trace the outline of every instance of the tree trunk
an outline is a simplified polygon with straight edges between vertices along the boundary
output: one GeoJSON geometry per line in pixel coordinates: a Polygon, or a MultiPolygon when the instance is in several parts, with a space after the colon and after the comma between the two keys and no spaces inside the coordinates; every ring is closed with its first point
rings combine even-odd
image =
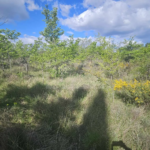
{"type": "Polygon", "coordinates": [[[29,67],[28,62],[24,57],[23,60],[24,58],[25,68],[28,76],[29,67]]]}
{"type": "Polygon", "coordinates": [[[29,67],[27,62],[26,62],[25,66],[27,74],[28,76],[29,67]]]}
{"type": "Polygon", "coordinates": [[[10,71],[11,73],[11,67],[12,69],[11,64],[11,59],[9,59],[9,65],[10,71]]]}
{"type": "Polygon", "coordinates": [[[59,75],[59,68],[57,64],[56,66],[56,77],[60,76],[59,75]]]}
{"type": "Polygon", "coordinates": [[[113,77],[111,74],[111,79],[112,81],[113,77]]]}
{"type": "Polygon", "coordinates": [[[4,63],[3,61],[2,67],[3,73],[4,71],[4,63]]]}
{"type": "Polygon", "coordinates": [[[119,79],[120,77],[120,69],[118,69],[119,79]]]}
{"type": "Polygon", "coordinates": [[[3,73],[5,68],[4,63],[4,57],[3,55],[3,60],[2,67],[3,73]]]}
{"type": "Polygon", "coordinates": [[[42,63],[42,73],[43,83],[44,81],[44,65],[42,63]]]}

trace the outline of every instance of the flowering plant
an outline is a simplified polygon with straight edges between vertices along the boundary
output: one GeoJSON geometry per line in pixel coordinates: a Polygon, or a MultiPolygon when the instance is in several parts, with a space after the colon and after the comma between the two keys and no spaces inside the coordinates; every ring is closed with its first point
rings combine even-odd
{"type": "Polygon", "coordinates": [[[138,104],[147,103],[149,103],[150,101],[150,81],[148,80],[144,82],[139,81],[138,82],[135,78],[134,81],[127,82],[120,79],[121,80],[115,80],[114,86],[114,90],[116,91],[123,96],[124,96],[125,99],[138,104]]]}

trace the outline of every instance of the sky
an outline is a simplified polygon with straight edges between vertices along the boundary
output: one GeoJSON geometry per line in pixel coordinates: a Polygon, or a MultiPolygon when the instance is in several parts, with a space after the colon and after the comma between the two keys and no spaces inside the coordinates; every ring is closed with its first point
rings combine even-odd
{"type": "Polygon", "coordinates": [[[60,37],[61,41],[66,39],[73,34],[75,38],[83,38],[87,37],[94,38],[98,33],[102,36],[110,37],[117,41],[121,41],[130,37],[134,36],[136,41],[144,43],[150,42],[150,0],[73,0],[13,0],[0,0],[0,22],[7,21],[6,23],[0,26],[0,29],[7,29],[15,30],[21,33],[20,39],[26,44],[29,43],[34,43],[34,40],[41,36],[39,32],[44,30],[45,26],[44,19],[44,15],[41,14],[42,10],[47,3],[52,11],[53,7],[57,7],[58,9],[59,26],[64,30],[64,34],[60,37]]]}

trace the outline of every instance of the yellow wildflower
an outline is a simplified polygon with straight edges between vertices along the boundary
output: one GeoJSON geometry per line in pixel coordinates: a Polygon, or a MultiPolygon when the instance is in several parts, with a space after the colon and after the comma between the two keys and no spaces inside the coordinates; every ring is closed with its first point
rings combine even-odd
{"type": "Polygon", "coordinates": [[[17,105],[17,102],[14,102],[14,105],[17,105]]]}

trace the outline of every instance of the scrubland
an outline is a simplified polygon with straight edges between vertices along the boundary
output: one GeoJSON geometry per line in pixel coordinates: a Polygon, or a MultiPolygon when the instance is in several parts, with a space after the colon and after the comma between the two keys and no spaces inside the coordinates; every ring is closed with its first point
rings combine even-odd
{"type": "Polygon", "coordinates": [[[100,72],[99,65],[93,61],[92,63],[88,61],[83,64],[77,63],[70,66],[64,66],[65,73],[62,72],[59,77],[53,77],[50,72],[44,71],[44,73],[31,67],[29,74],[21,70],[22,74],[20,74],[16,71],[21,68],[14,67],[10,73],[9,69],[5,69],[5,73],[1,72],[0,97],[0,149],[3,150],[105,150],[113,148],[114,149],[129,148],[133,150],[148,150],[150,147],[150,113],[148,104],[139,103],[133,99],[139,96],[133,96],[129,89],[128,82],[133,76],[128,68],[129,73],[128,78],[125,72],[122,72],[121,76],[115,79],[108,78],[102,71],[100,78],[100,72]]]}

